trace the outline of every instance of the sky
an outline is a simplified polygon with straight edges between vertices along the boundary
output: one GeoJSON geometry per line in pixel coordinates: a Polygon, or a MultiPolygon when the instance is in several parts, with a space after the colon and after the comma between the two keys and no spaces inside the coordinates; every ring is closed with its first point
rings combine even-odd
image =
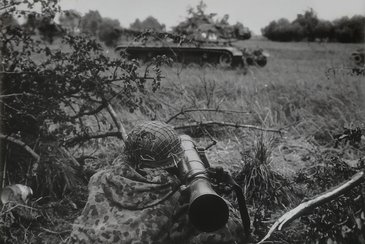
{"type": "MultiPolygon", "coordinates": [[[[242,23],[256,34],[261,35],[261,28],[265,27],[273,20],[277,20],[281,18],[286,18],[290,21],[294,20],[298,14],[303,13],[311,8],[317,13],[318,18],[332,21],[333,20],[345,16],[351,17],[357,14],[365,15],[365,0],[205,0],[204,2],[207,6],[206,13],[216,13],[218,17],[222,18],[225,14],[229,14],[229,23],[234,24],[238,21],[242,23]]],[[[63,10],[74,9],[84,14],[91,10],[98,10],[102,17],[107,17],[119,20],[122,27],[128,28],[131,23],[137,18],[143,20],[149,16],[153,16],[161,23],[165,24],[168,30],[173,26],[175,26],[186,18],[188,8],[197,6],[201,0],[97,0],[61,0],[60,4],[63,10]]]]}

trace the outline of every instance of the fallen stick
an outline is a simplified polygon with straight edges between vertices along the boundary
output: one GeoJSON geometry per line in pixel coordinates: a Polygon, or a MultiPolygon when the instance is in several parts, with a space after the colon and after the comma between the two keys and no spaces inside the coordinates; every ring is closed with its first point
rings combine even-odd
{"type": "Polygon", "coordinates": [[[241,128],[245,128],[258,130],[272,132],[278,133],[282,133],[283,131],[280,129],[265,128],[257,126],[252,125],[248,125],[235,123],[228,122],[210,121],[204,121],[200,122],[197,122],[186,124],[175,126],[174,125],[174,129],[183,129],[197,127],[211,125],[227,126],[232,127],[241,128]]]}
{"type": "Polygon", "coordinates": [[[248,114],[251,112],[241,111],[231,110],[213,109],[181,109],[181,111],[172,116],[167,120],[166,119],[165,123],[169,123],[170,122],[177,117],[182,114],[188,113],[191,112],[211,112],[228,113],[243,113],[248,114]]]}
{"type": "Polygon", "coordinates": [[[365,180],[364,172],[363,171],[354,175],[351,179],[332,189],[306,202],[302,203],[295,208],[286,213],[275,222],[270,229],[267,234],[258,244],[261,244],[271,236],[276,229],[280,230],[293,221],[299,217],[309,212],[315,208],[324,204],[336,198],[358,185],[365,180]]]}

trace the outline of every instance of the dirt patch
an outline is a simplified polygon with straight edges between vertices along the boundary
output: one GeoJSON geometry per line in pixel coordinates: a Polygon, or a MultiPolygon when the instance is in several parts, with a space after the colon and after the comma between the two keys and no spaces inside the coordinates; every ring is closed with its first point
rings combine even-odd
{"type": "Polygon", "coordinates": [[[297,172],[311,165],[316,162],[316,152],[318,152],[318,148],[314,145],[303,138],[299,137],[295,138],[291,137],[283,137],[277,145],[277,146],[272,149],[270,166],[276,171],[284,176],[289,178],[293,178],[297,172]]]}

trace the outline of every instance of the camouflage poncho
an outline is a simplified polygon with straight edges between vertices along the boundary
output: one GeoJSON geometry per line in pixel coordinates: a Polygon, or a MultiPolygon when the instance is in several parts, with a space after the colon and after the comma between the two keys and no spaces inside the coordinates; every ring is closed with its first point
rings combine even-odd
{"type": "Polygon", "coordinates": [[[164,170],[143,169],[143,172],[138,172],[120,158],[117,158],[115,167],[96,173],[89,182],[89,195],[87,203],[82,213],[74,223],[73,230],[69,239],[69,243],[121,243],[125,244],[160,243],[240,243],[236,241],[241,239],[243,231],[238,216],[231,207],[230,220],[226,227],[212,233],[199,233],[188,221],[186,211],[181,211],[186,203],[181,197],[179,190],[180,185],[178,179],[164,170]]]}

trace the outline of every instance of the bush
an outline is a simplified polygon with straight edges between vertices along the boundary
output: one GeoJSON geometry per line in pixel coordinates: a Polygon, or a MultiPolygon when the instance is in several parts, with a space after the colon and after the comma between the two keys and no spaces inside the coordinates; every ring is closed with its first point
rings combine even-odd
{"type": "MultiPolygon", "coordinates": [[[[6,163],[10,166],[8,170],[9,182],[25,183],[32,184],[34,189],[43,188],[41,193],[60,196],[78,182],[73,177],[79,169],[70,169],[77,165],[70,155],[62,156],[54,147],[62,149],[66,147],[81,146],[87,141],[93,138],[101,138],[109,136],[123,137],[121,128],[112,112],[111,101],[117,98],[119,104],[133,111],[143,101],[142,97],[150,91],[154,91],[159,88],[161,77],[160,65],[167,60],[163,57],[157,57],[150,67],[153,72],[148,69],[140,69],[138,62],[128,60],[124,58],[111,58],[105,55],[101,45],[96,41],[81,35],[64,35],[56,49],[46,43],[32,38],[26,28],[16,25],[1,26],[2,82],[1,113],[7,115],[1,117],[2,132],[1,137],[7,143],[2,143],[2,159],[6,159],[6,163]],[[28,152],[32,150],[40,156],[40,160],[35,162],[29,159],[28,152]],[[108,131],[112,124],[117,127],[117,131],[108,131]],[[18,142],[18,145],[11,143],[9,137],[18,142]],[[93,121],[93,125],[85,123],[86,119],[93,121]],[[109,118],[114,118],[113,122],[108,122],[109,118]],[[24,143],[29,146],[26,151],[24,143]]],[[[43,13],[52,11],[53,1],[42,1],[44,8],[43,13]]],[[[19,12],[16,8],[10,8],[7,14],[12,15],[19,12]]],[[[0,172],[5,167],[4,160],[0,161],[0,172]]],[[[40,18],[45,17],[38,13],[35,13],[40,18]]]]}

